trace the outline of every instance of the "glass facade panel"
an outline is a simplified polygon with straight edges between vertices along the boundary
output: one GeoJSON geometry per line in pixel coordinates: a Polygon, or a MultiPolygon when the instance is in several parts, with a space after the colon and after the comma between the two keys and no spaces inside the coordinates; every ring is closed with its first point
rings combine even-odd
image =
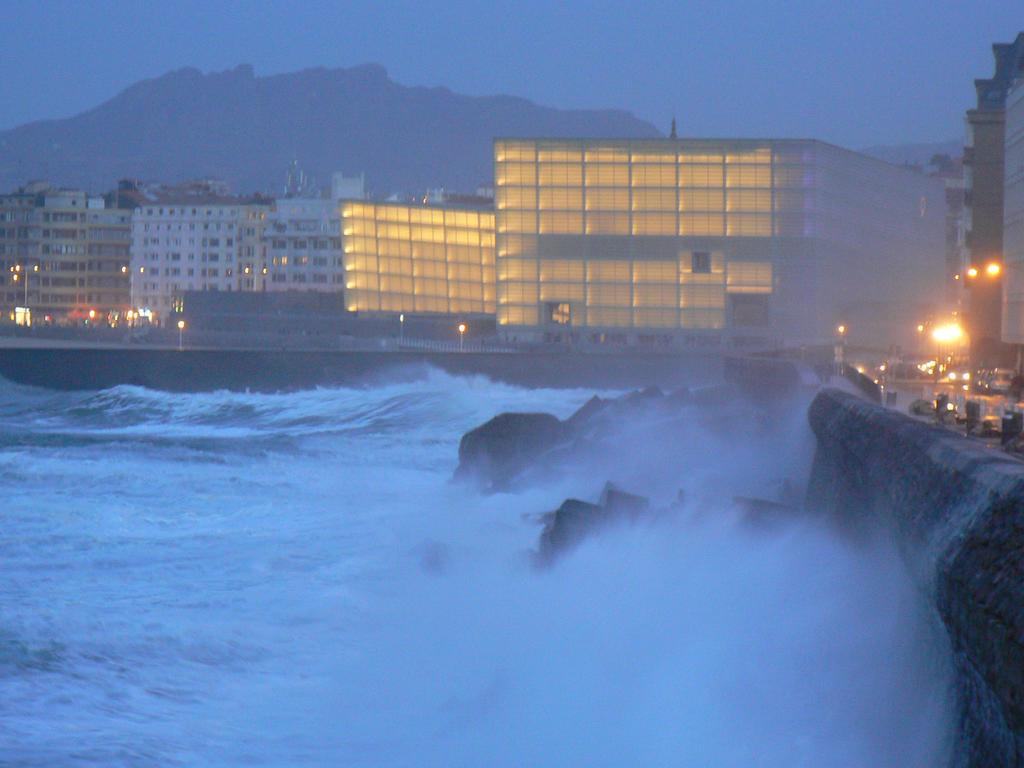
{"type": "Polygon", "coordinates": [[[586,207],[588,211],[628,211],[630,206],[630,194],[628,189],[622,188],[586,188],[586,207]]]}
{"type": "Polygon", "coordinates": [[[727,293],[772,293],[772,264],[768,262],[753,262],[731,261],[727,264],[726,276],[727,293]]]}

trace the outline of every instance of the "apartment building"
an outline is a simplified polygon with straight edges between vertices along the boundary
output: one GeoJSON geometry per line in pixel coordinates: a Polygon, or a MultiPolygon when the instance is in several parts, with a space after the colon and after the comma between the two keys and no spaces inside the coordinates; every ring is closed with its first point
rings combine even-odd
{"type": "Polygon", "coordinates": [[[148,191],[146,201],[133,211],[131,222],[131,304],[142,316],[160,324],[179,307],[185,291],[234,291],[248,285],[254,265],[263,262],[263,232],[273,201],[262,197],[243,198],[230,195],[222,188],[209,182],[195,182],[177,187],[163,187],[148,191]]]}
{"type": "Polygon", "coordinates": [[[6,317],[22,322],[79,320],[86,321],[118,316],[127,309],[129,302],[129,276],[130,212],[107,204],[114,202],[79,190],[58,188],[41,181],[25,186],[14,193],[0,196],[0,305],[6,317]]]}

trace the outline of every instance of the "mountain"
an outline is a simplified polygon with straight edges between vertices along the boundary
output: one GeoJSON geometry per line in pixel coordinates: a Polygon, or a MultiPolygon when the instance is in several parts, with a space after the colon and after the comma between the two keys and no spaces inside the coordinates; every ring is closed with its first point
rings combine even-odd
{"type": "Polygon", "coordinates": [[[957,158],[963,155],[963,139],[952,139],[942,142],[914,144],[886,145],[878,145],[859,150],[864,154],[869,155],[896,165],[913,165],[926,167],[934,155],[948,155],[952,158],[957,158]]]}
{"type": "Polygon", "coordinates": [[[318,68],[259,78],[248,64],[210,75],[189,67],[134,84],[95,108],[74,117],[29,123],[0,133],[0,190],[12,189],[33,178],[99,191],[111,188],[120,177],[173,182],[200,177],[222,178],[239,192],[280,191],[292,160],[326,185],[333,171],[366,172],[368,189],[378,194],[418,191],[441,186],[465,192],[492,181],[492,141],[495,136],[560,136],[659,137],[656,127],[621,110],[563,110],[540,106],[524,99],[507,96],[470,97],[442,88],[407,87],[392,81],[383,67],[370,64],[344,69],[318,68]]]}

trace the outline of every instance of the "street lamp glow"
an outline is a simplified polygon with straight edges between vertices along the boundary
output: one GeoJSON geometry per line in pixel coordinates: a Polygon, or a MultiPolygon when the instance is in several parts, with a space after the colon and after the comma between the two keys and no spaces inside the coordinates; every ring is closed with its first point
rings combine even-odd
{"type": "Polygon", "coordinates": [[[460,352],[463,351],[463,345],[464,335],[467,329],[466,323],[459,323],[458,327],[459,337],[459,348],[460,352]]]}
{"type": "Polygon", "coordinates": [[[968,268],[966,275],[970,278],[976,278],[978,275],[978,269],[972,266],[968,268]]]}
{"type": "Polygon", "coordinates": [[[186,324],[184,320],[178,320],[177,323],[177,327],[179,330],[183,330],[185,328],[186,324]]]}
{"type": "Polygon", "coordinates": [[[847,333],[847,328],[845,324],[841,324],[837,326],[836,332],[839,336],[843,336],[847,333]]]}
{"type": "Polygon", "coordinates": [[[932,336],[935,341],[941,343],[946,343],[956,341],[962,338],[963,334],[963,329],[956,323],[936,327],[932,332],[932,336]]]}
{"type": "Polygon", "coordinates": [[[90,320],[94,320],[96,316],[96,312],[94,309],[90,309],[88,313],[88,315],[90,320]]]}
{"type": "Polygon", "coordinates": [[[1001,265],[995,262],[991,262],[985,266],[986,274],[991,277],[997,277],[1001,272],[1001,265]]]}
{"type": "Polygon", "coordinates": [[[186,322],[182,319],[177,320],[177,326],[179,333],[178,350],[181,351],[183,350],[183,332],[186,326],[186,322]]]}
{"type": "Polygon", "coordinates": [[[917,332],[919,333],[923,333],[925,329],[925,328],[924,324],[918,324],[917,327],[917,332]]]}

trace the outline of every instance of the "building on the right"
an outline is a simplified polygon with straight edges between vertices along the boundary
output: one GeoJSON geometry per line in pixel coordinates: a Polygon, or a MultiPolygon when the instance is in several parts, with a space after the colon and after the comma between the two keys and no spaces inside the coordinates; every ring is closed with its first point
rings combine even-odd
{"type": "Polygon", "coordinates": [[[1024,341],[1024,72],[1010,92],[1006,102],[1005,121],[1005,149],[1002,248],[1005,274],[1002,315],[1002,340],[1016,347],[1016,366],[1018,371],[1024,370],[1024,360],[1022,356],[1024,341]]]}
{"type": "Polygon", "coordinates": [[[975,80],[977,104],[966,113],[966,137],[964,153],[965,204],[964,223],[968,267],[966,285],[969,291],[968,329],[971,335],[972,362],[979,367],[992,367],[1007,364],[1010,351],[1002,342],[1007,340],[1007,331],[1002,330],[1004,296],[1007,289],[1003,266],[1004,203],[1006,134],[1005,130],[1007,95],[1024,61],[1024,33],[1019,33],[1013,43],[993,44],[995,67],[992,77],[975,80]]]}
{"type": "Polygon", "coordinates": [[[830,343],[839,324],[846,326],[849,341],[884,349],[917,343],[916,325],[943,303],[945,201],[942,181],[816,140],[690,139],[636,140],[507,138],[495,141],[495,180],[497,324],[505,338],[515,341],[748,348],[830,343]]]}

